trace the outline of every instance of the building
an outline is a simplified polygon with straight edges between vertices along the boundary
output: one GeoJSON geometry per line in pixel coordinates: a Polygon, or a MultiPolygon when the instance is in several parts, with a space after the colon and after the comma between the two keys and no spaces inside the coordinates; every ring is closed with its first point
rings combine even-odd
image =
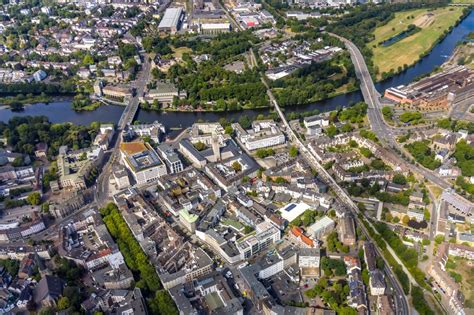
{"type": "Polygon", "coordinates": [[[202,277],[212,272],[213,261],[205,251],[200,248],[187,248],[173,258],[175,261],[175,265],[182,267],[180,269],[174,272],[164,272],[159,274],[160,279],[165,289],[169,289],[179,285],[191,282],[197,278],[202,277]],[[184,259],[183,262],[179,260],[184,259]]]}
{"type": "Polygon", "coordinates": [[[93,144],[96,146],[100,147],[104,151],[108,149],[110,141],[111,141],[114,134],[114,125],[112,124],[101,124],[99,131],[100,131],[95,138],[93,144]]]}
{"type": "Polygon", "coordinates": [[[273,120],[263,120],[259,121],[254,121],[252,124],[252,129],[248,130],[244,130],[238,123],[231,124],[234,130],[241,143],[250,151],[279,145],[283,144],[286,142],[284,134],[280,130],[277,125],[273,120]]]}
{"type": "Polygon", "coordinates": [[[176,33],[179,29],[180,29],[182,20],[184,15],[184,11],[183,8],[179,7],[177,8],[170,8],[166,9],[166,10],[163,17],[158,26],[158,30],[162,32],[169,32],[172,34],[176,33]]]}
{"type": "Polygon", "coordinates": [[[156,144],[160,143],[160,139],[162,135],[166,133],[165,126],[157,121],[150,124],[128,125],[124,137],[128,141],[132,140],[134,136],[143,137],[148,137],[156,144]]]}
{"type": "Polygon", "coordinates": [[[178,89],[173,83],[167,82],[158,82],[156,88],[149,91],[147,95],[147,100],[155,100],[161,103],[172,103],[175,98],[182,99],[186,97],[186,93],[178,89]]]}
{"type": "Polygon", "coordinates": [[[57,160],[58,172],[59,176],[58,183],[60,188],[65,189],[86,189],[86,179],[93,168],[98,166],[101,164],[103,157],[103,151],[100,147],[95,147],[79,150],[68,150],[67,146],[64,146],[59,149],[59,154],[57,160]]]}
{"type": "Polygon", "coordinates": [[[334,220],[333,220],[327,216],[324,216],[318,221],[308,227],[307,232],[316,239],[318,239],[330,231],[334,228],[335,224],[334,220]]]}
{"type": "Polygon", "coordinates": [[[129,88],[125,87],[108,85],[102,88],[102,95],[107,98],[112,99],[110,100],[121,102],[125,102],[126,99],[132,96],[132,94],[129,88]]]}
{"type": "Polygon", "coordinates": [[[449,189],[446,190],[442,192],[441,198],[444,202],[445,201],[456,209],[460,212],[466,215],[470,215],[473,212],[474,208],[474,204],[466,199],[457,194],[453,191],[449,189]]]}
{"type": "Polygon", "coordinates": [[[376,296],[384,295],[386,287],[383,275],[378,269],[370,274],[369,286],[371,295],[376,296]]]}
{"type": "Polygon", "coordinates": [[[240,254],[241,259],[247,259],[259,252],[267,248],[272,244],[280,240],[281,236],[280,230],[267,221],[264,221],[256,226],[256,233],[245,238],[237,243],[237,248],[240,254]]]}
{"type": "Polygon", "coordinates": [[[39,82],[43,81],[47,76],[47,74],[46,72],[42,70],[40,70],[36,71],[33,75],[33,77],[34,81],[39,82]]]}
{"type": "Polygon", "coordinates": [[[280,212],[282,217],[289,222],[291,222],[301,215],[307,210],[311,209],[311,207],[307,204],[302,202],[300,203],[290,203],[285,206],[278,211],[280,212]]]}
{"type": "Polygon", "coordinates": [[[47,155],[48,147],[46,143],[37,143],[35,147],[35,156],[38,158],[43,158],[47,157],[47,155]]]}
{"type": "Polygon", "coordinates": [[[300,248],[298,251],[298,266],[300,269],[300,274],[302,278],[312,278],[320,276],[320,248],[300,248]]]}
{"type": "Polygon", "coordinates": [[[316,126],[323,127],[329,126],[329,120],[326,118],[322,116],[318,115],[314,115],[314,116],[305,117],[303,120],[303,121],[305,128],[311,128],[316,126]]]}
{"type": "Polygon", "coordinates": [[[438,72],[433,75],[412,83],[407,86],[402,85],[385,90],[384,97],[393,101],[404,104],[418,109],[427,111],[444,110],[448,111],[451,101],[456,98],[457,91],[462,92],[465,87],[470,85],[474,76],[474,71],[471,70],[464,66],[450,66],[442,69],[442,71],[438,72]]]}
{"type": "Polygon", "coordinates": [[[200,31],[202,34],[211,35],[215,35],[223,33],[227,33],[231,31],[232,30],[231,25],[229,22],[221,22],[219,23],[203,23],[199,25],[200,31]]]}
{"type": "Polygon", "coordinates": [[[126,167],[130,170],[138,184],[148,183],[156,180],[160,177],[167,174],[166,166],[165,165],[156,152],[149,144],[141,141],[135,141],[137,142],[121,143],[120,149],[122,160],[126,167]]]}
{"type": "Polygon", "coordinates": [[[351,246],[355,245],[356,241],[355,225],[354,221],[352,217],[348,215],[345,215],[344,217],[340,219],[338,227],[338,234],[340,240],[343,244],[351,246]]]}
{"type": "Polygon", "coordinates": [[[182,162],[177,153],[169,144],[163,143],[157,147],[157,149],[161,156],[164,160],[168,168],[170,174],[171,173],[172,174],[182,172],[184,168],[182,162]]]}
{"type": "Polygon", "coordinates": [[[191,283],[176,286],[170,290],[170,294],[174,301],[178,309],[180,314],[198,314],[200,310],[206,309],[211,314],[228,314],[243,315],[243,308],[240,299],[235,296],[234,291],[229,285],[226,278],[216,272],[197,279],[191,283]]]}
{"type": "Polygon", "coordinates": [[[377,267],[376,264],[376,257],[377,257],[374,244],[373,243],[365,242],[364,245],[364,260],[366,263],[368,271],[371,272],[375,271],[377,267]]]}
{"type": "Polygon", "coordinates": [[[58,277],[49,275],[44,275],[46,276],[42,277],[38,284],[35,288],[33,294],[33,299],[36,304],[45,307],[51,306],[55,306],[59,298],[62,294],[63,289],[65,285],[64,281],[58,277]]]}
{"type": "Polygon", "coordinates": [[[407,212],[407,214],[410,219],[414,219],[419,222],[423,221],[424,219],[424,210],[416,207],[417,208],[409,208],[407,212]]]}
{"type": "Polygon", "coordinates": [[[117,188],[120,190],[127,188],[131,186],[130,182],[126,168],[123,165],[119,164],[118,165],[114,165],[112,174],[116,184],[117,188]]]}
{"type": "Polygon", "coordinates": [[[199,217],[195,214],[189,212],[188,210],[184,209],[179,212],[179,218],[181,223],[192,233],[194,233],[196,229],[196,222],[198,221],[199,217]]]}

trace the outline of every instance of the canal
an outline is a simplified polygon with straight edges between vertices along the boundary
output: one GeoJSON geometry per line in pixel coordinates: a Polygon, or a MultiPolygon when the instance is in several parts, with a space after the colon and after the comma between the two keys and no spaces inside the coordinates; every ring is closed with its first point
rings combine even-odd
{"type": "MultiPolygon", "coordinates": [[[[118,122],[124,108],[120,106],[102,106],[93,111],[76,112],[72,109],[69,100],[47,104],[36,104],[28,106],[21,112],[13,112],[7,108],[0,108],[0,121],[6,121],[15,116],[46,116],[54,123],[71,122],[75,124],[89,124],[94,121],[107,122],[118,122]]],[[[381,94],[389,87],[409,83],[418,77],[431,71],[446,61],[452,53],[456,45],[460,41],[470,32],[474,31],[474,10],[440,42],[433,49],[430,53],[413,66],[389,79],[376,84],[376,88],[381,94]]],[[[174,112],[162,112],[139,110],[136,119],[142,122],[161,121],[167,128],[178,127],[186,127],[192,125],[196,120],[211,121],[216,121],[223,116],[229,120],[236,120],[243,115],[253,117],[259,114],[268,114],[268,109],[261,110],[247,110],[236,112],[208,113],[174,112]]],[[[344,107],[362,100],[361,92],[357,91],[329,99],[302,106],[287,107],[285,112],[296,112],[311,111],[316,109],[322,112],[334,110],[339,107],[344,107]]]]}

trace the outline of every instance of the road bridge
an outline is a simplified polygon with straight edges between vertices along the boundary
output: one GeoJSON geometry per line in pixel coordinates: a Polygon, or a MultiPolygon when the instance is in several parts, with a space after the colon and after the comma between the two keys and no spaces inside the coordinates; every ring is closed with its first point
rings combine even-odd
{"type": "MultiPolygon", "coordinates": [[[[371,129],[382,143],[400,152],[404,152],[407,150],[397,142],[395,137],[397,133],[394,128],[386,123],[381,112],[381,108],[380,95],[376,89],[362,54],[356,45],[350,41],[336,34],[327,33],[341,40],[345,45],[351,56],[355,69],[356,75],[360,81],[360,87],[365,101],[368,105],[368,116],[371,129]]],[[[435,172],[420,165],[413,165],[400,158],[399,160],[400,164],[404,164],[412,172],[419,175],[444,189],[451,188],[452,184],[437,175],[435,172]]]]}

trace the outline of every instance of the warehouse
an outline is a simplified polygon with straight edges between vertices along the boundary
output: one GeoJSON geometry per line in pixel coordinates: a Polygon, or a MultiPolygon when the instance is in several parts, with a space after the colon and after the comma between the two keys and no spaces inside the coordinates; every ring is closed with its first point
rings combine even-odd
{"type": "Polygon", "coordinates": [[[171,32],[172,34],[176,33],[179,29],[184,15],[183,8],[170,8],[166,9],[165,13],[158,27],[159,31],[167,32],[171,32]]]}

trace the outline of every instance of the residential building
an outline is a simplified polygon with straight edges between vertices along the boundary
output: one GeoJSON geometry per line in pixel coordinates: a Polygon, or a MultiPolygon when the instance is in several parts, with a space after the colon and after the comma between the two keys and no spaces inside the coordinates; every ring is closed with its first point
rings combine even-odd
{"type": "Polygon", "coordinates": [[[62,294],[63,289],[65,285],[64,281],[58,277],[49,275],[44,275],[41,279],[38,284],[34,289],[33,295],[33,299],[36,304],[44,307],[55,306],[59,298],[62,294]]]}
{"type": "Polygon", "coordinates": [[[369,286],[371,295],[376,296],[384,295],[386,287],[383,275],[381,271],[377,270],[370,274],[369,286]]]}

